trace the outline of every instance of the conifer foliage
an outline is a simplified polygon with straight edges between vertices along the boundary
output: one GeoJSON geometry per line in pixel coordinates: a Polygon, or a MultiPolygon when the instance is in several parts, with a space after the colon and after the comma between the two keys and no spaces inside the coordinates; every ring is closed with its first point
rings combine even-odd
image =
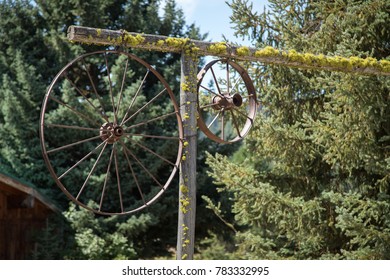
{"type": "MultiPolygon", "coordinates": [[[[235,216],[225,223],[235,227],[234,242],[225,242],[225,251],[230,244],[235,242],[238,246],[231,250],[233,258],[260,259],[389,259],[390,255],[390,122],[389,94],[390,81],[387,77],[375,76],[359,76],[348,74],[301,70],[269,65],[256,65],[251,71],[258,88],[259,99],[262,104],[254,129],[239,152],[231,159],[217,154],[208,158],[212,176],[222,192],[232,200],[231,210],[235,216]]],[[[390,59],[390,2],[385,0],[355,1],[351,0],[323,1],[292,1],[270,0],[268,9],[261,13],[255,12],[247,0],[229,0],[233,13],[232,20],[235,26],[237,35],[251,38],[260,48],[269,45],[282,49],[316,54],[367,57],[371,56],[377,59],[390,59]]],[[[211,208],[220,215],[218,205],[214,205],[207,199],[211,208]]],[[[211,249],[204,252],[213,257],[211,249]]],[[[218,240],[218,249],[224,241],[218,240]]]]}

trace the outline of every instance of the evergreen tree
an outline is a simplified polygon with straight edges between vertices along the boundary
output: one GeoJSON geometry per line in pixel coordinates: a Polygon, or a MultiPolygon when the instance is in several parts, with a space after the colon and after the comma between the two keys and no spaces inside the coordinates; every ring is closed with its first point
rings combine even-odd
{"type": "Polygon", "coordinates": [[[48,47],[44,45],[40,48],[36,48],[37,42],[43,43],[43,25],[38,12],[26,1],[3,1],[0,5],[0,50],[0,71],[1,77],[0,102],[0,131],[1,135],[0,156],[1,167],[10,173],[34,183],[41,182],[43,187],[47,184],[47,173],[43,168],[43,161],[40,154],[37,130],[38,126],[39,106],[46,87],[47,78],[43,76],[41,71],[49,70],[53,62],[51,52],[48,47]]]}
{"type": "MultiPolygon", "coordinates": [[[[219,190],[232,199],[231,210],[235,217],[224,221],[235,228],[234,241],[238,245],[234,249],[225,241],[215,238],[219,249],[224,241],[226,250],[230,250],[234,258],[259,259],[390,259],[390,149],[390,122],[389,97],[390,79],[379,76],[359,76],[348,74],[292,69],[287,67],[257,64],[251,71],[257,85],[259,98],[262,106],[255,121],[256,125],[240,150],[232,159],[219,155],[208,157],[212,177],[219,186],[219,190]]],[[[328,55],[371,57],[378,59],[390,59],[390,2],[385,0],[356,1],[350,0],[334,1],[270,0],[269,9],[261,13],[255,12],[246,0],[231,0],[230,5],[233,10],[232,20],[235,25],[237,35],[251,38],[258,48],[271,45],[280,49],[328,55]]],[[[223,214],[217,206],[209,202],[210,207],[219,215],[223,214]]],[[[213,246],[203,252],[209,257],[213,246]]]]}

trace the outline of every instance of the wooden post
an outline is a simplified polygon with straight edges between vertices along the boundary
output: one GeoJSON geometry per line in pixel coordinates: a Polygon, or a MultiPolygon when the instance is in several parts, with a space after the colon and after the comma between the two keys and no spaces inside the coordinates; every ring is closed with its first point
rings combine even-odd
{"type": "Polygon", "coordinates": [[[182,159],[180,167],[179,190],[178,232],[177,239],[177,254],[176,258],[179,260],[192,260],[194,251],[196,204],[196,166],[197,144],[197,121],[196,117],[197,105],[196,80],[197,66],[197,59],[182,52],[181,63],[181,87],[180,94],[181,114],[183,122],[184,136],[184,147],[182,159]]]}

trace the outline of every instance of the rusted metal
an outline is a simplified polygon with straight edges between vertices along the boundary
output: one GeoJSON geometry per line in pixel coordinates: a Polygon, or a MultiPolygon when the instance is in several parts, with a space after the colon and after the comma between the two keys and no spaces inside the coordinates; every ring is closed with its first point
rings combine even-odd
{"type": "Polygon", "coordinates": [[[210,107],[214,109],[215,110],[220,110],[224,109],[226,111],[232,110],[233,108],[237,108],[242,106],[243,100],[242,95],[239,93],[230,94],[228,93],[221,93],[221,95],[218,95],[211,98],[211,104],[214,105],[210,107]]]}
{"type": "Polygon", "coordinates": [[[246,71],[238,64],[230,60],[223,59],[211,61],[199,72],[197,85],[198,91],[198,125],[201,131],[209,138],[219,143],[233,143],[242,140],[248,133],[253,125],[257,110],[257,103],[256,92],[252,81],[246,71]],[[221,64],[225,66],[224,70],[226,73],[219,78],[213,68],[221,69],[221,64]],[[234,84],[230,84],[233,78],[235,79],[234,84]],[[210,88],[210,82],[213,86],[213,89],[210,88]]]}
{"type": "Polygon", "coordinates": [[[197,123],[202,131],[210,138],[220,143],[230,143],[243,139],[252,126],[256,111],[256,94],[253,84],[245,70],[235,62],[226,59],[221,62],[227,64],[226,87],[218,83],[214,72],[213,76],[219,91],[213,96],[209,96],[207,105],[200,105],[198,93],[205,75],[219,60],[209,64],[197,75],[197,57],[203,55],[220,55],[229,58],[238,58],[244,60],[254,60],[247,54],[243,56],[238,47],[186,39],[152,35],[131,33],[121,30],[116,31],[101,29],[71,26],[67,38],[72,41],[105,46],[122,46],[148,50],[182,53],[180,108],[176,103],[172,92],[165,80],[150,65],[133,55],[117,51],[101,51],[83,55],[72,61],[61,70],[51,84],[43,102],[40,124],[40,134],[43,157],[53,178],[62,191],[75,203],[93,212],[104,215],[121,215],[136,212],[150,205],[165,191],[180,166],[179,187],[179,205],[177,259],[193,259],[195,235],[196,195],[196,169],[197,123]],[[126,73],[120,81],[112,82],[113,76],[110,72],[110,63],[107,57],[114,54],[128,56],[124,72],[126,72],[129,59],[138,63],[147,69],[144,77],[127,110],[121,115],[119,110],[123,98],[126,73]],[[129,112],[150,72],[158,79],[164,88],[134,112],[129,112]],[[138,148],[167,164],[171,171],[169,178],[163,183],[154,175],[135,153],[138,148]],[[134,130],[163,120],[170,117],[176,118],[178,132],[174,135],[150,135],[146,132],[134,130]],[[104,79],[110,87],[103,99],[101,95],[102,86],[95,84],[95,78],[85,60],[92,55],[104,55],[103,66],[96,68],[106,70],[104,79]],[[176,141],[178,148],[176,160],[167,159],[145,143],[150,138],[176,141]],[[145,113],[146,108],[163,96],[167,96],[172,103],[173,111],[137,121],[137,116],[145,113]],[[68,140],[60,144],[50,139],[57,129],[65,129],[75,134],[88,132],[82,139],[68,140]],[[66,180],[69,174],[77,174],[81,165],[88,165],[86,178],[75,192],[66,180]],[[217,114],[212,122],[221,122],[221,134],[214,133],[202,118],[203,110],[207,108],[217,114]],[[145,174],[158,188],[158,192],[148,193],[138,182],[136,169],[145,174]],[[61,153],[85,145],[89,148],[76,159],[69,158],[60,166],[55,165],[63,160],[61,153]],[[72,122],[66,122],[67,117],[53,122],[50,111],[59,108],[72,117],[72,122]],[[114,188],[119,197],[109,197],[117,201],[116,210],[105,208],[105,201],[114,188]],[[230,86],[230,68],[239,74],[243,86],[230,86]],[[102,187],[91,190],[90,181],[103,176],[102,187]],[[127,205],[123,195],[135,194],[136,205],[127,205]],[[87,86],[79,86],[80,81],[72,77],[72,73],[82,74],[87,86]],[[232,139],[225,130],[225,122],[230,124],[236,134],[232,139]],[[125,181],[130,178],[134,184],[129,191],[125,192],[125,181]],[[98,193],[96,197],[86,197],[95,203],[90,205],[85,197],[86,192],[98,193]],[[114,85],[121,84],[118,96],[114,96],[114,85]],[[105,162],[106,171],[102,172],[101,162],[105,162]],[[126,165],[126,172],[119,167],[126,165]],[[197,107],[199,118],[197,122],[197,107]],[[95,175],[97,169],[100,173],[95,175]],[[229,114],[230,118],[224,115],[229,114]]]}
{"type": "Polygon", "coordinates": [[[52,177],[60,189],[75,203],[98,214],[107,215],[122,215],[136,212],[148,206],[159,198],[169,186],[178,170],[182,155],[184,136],[180,112],[172,91],[167,83],[159,73],[146,62],[131,54],[119,51],[99,51],[79,56],[64,67],[53,80],[44,99],[41,111],[40,126],[40,138],[44,159],[52,177]],[[143,161],[145,154],[166,169],[169,176],[163,179],[154,174],[143,161]],[[151,134],[143,131],[150,125],[163,125],[167,122],[171,125],[176,122],[176,131],[164,130],[165,134],[151,134]],[[155,94],[149,97],[142,91],[144,84],[149,79],[156,81],[159,88],[155,94]],[[128,74],[130,62],[144,69],[145,73],[142,81],[128,74]],[[176,157],[167,158],[157,149],[164,145],[177,148],[176,157]],[[165,104],[170,110],[164,108],[159,116],[153,111],[147,111],[154,104],[165,104]],[[139,175],[150,182],[146,187],[139,184],[139,175]],[[64,132],[68,132],[67,139],[57,138],[64,132]],[[58,116],[54,110],[59,110],[62,114],[58,116]],[[80,182],[78,186],[74,185],[74,181],[80,182]]]}
{"type": "Polygon", "coordinates": [[[101,126],[99,134],[102,140],[103,141],[107,141],[108,144],[112,144],[120,140],[125,134],[125,132],[122,126],[118,125],[113,124],[115,123],[109,122],[111,123],[105,123],[101,126]]]}

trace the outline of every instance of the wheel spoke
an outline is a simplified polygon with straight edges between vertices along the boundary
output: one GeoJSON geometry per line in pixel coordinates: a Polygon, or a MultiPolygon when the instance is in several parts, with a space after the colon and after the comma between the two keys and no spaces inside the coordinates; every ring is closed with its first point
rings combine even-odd
{"type": "Polygon", "coordinates": [[[102,119],[108,120],[106,119],[105,119],[103,114],[99,113],[99,111],[99,109],[86,97],[85,93],[82,92],[82,90],[78,88],[76,84],[74,84],[73,80],[72,82],[66,74],[65,77],[69,82],[70,82],[72,86],[83,98],[94,110],[100,114],[98,115],[104,118],[102,119]]]}
{"type": "Polygon", "coordinates": [[[125,132],[126,131],[133,128],[145,125],[149,123],[163,119],[177,114],[179,112],[171,112],[173,113],[168,113],[164,115],[151,119],[150,120],[135,124],[125,128],[125,132]]]}
{"type": "Polygon", "coordinates": [[[227,93],[230,94],[230,90],[229,86],[230,82],[230,76],[229,63],[230,62],[226,61],[226,65],[227,77],[227,93]]]}
{"type": "Polygon", "coordinates": [[[76,200],[79,200],[79,198],[88,182],[98,163],[99,162],[102,155],[108,143],[106,142],[103,147],[99,154],[97,159],[92,168],[88,174],[86,179],[83,184],[76,198],[76,200]]]}
{"type": "Polygon", "coordinates": [[[127,133],[123,135],[130,136],[137,136],[149,138],[163,139],[170,140],[181,140],[180,137],[170,136],[151,135],[141,134],[137,134],[127,133]]]}
{"type": "Polygon", "coordinates": [[[142,191],[137,178],[131,164],[130,160],[129,160],[127,152],[124,150],[126,149],[125,145],[121,142],[119,143],[122,145],[123,151],[125,156],[130,169],[131,173],[136,185],[142,200],[145,206],[146,204],[147,206],[147,202],[145,200],[144,195],[142,191]]]}
{"type": "Polygon", "coordinates": [[[46,127],[55,127],[60,128],[73,129],[77,130],[92,131],[101,131],[101,129],[97,128],[82,127],[78,126],[69,125],[53,124],[45,124],[46,127]]]}
{"type": "Polygon", "coordinates": [[[123,203],[122,193],[121,189],[120,178],[119,172],[118,161],[116,145],[115,143],[113,147],[114,153],[114,158],[115,170],[117,179],[117,183],[118,189],[120,203],[121,209],[122,214],[124,212],[123,203]]]}
{"type": "Polygon", "coordinates": [[[212,125],[218,118],[221,112],[222,111],[218,111],[217,115],[216,115],[209,125],[207,126],[208,130],[212,125]]]}
{"type": "Polygon", "coordinates": [[[126,111],[125,115],[122,120],[120,124],[122,126],[127,118],[128,114],[129,114],[132,107],[137,97],[140,92],[145,81],[150,72],[150,71],[148,68],[147,71],[136,92],[127,110],[126,111]]]}
{"type": "Polygon", "coordinates": [[[118,119],[116,113],[115,104],[113,94],[112,85],[111,76],[108,63],[107,57],[107,53],[105,51],[104,56],[105,62],[107,74],[108,79],[109,83],[109,91],[111,102],[112,107],[112,111],[114,115],[114,122],[115,126],[118,122],[118,119]]]}
{"type": "Polygon", "coordinates": [[[146,151],[147,151],[156,156],[162,160],[173,166],[177,167],[175,163],[173,163],[167,159],[158,154],[145,146],[133,140],[129,137],[126,138],[130,140],[129,141],[140,147],[146,151]]]}
{"type": "Polygon", "coordinates": [[[222,93],[220,88],[219,83],[217,79],[212,66],[211,65],[210,69],[214,80],[217,88],[218,90],[219,96],[222,96],[222,93]]]}
{"type": "Polygon", "coordinates": [[[223,97],[222,96],[222,95],[215,92],[207,87],[203,86],[205,85],[200,85],[200,87],[213,94],[214,95],[223,97]]]}
{"type": "Polygon", "coordinates": [[[242,98],[251,98],[255,96],[255,94],[251,94],[247,95],[242,95],[242,98]]]}
{"type": "Polygon", "coordinates": [[[56,148],[54,148],[45,152],[48,154],[58,151],[66,149],[71,147],[77,145],[87,142],[88,142],[101,138],[101,136],[100,135],[85,139],[69,144],[56,148]]]}
{"type": "Polygon", "coordinates": [[[121,87],[118,101],[116,109],[116,114],[117,116],[120,109],[120,106],[122,101],[124,86],[126,78],[127,73],[128,65],[129,60],[127,56],[126,63],[124,73],[123,72],[121,87]]]}
{"type": "Polygon", "coordinates": [[[81,163],[87,159],[89,157],[104,144],[108,141],[109,138],[105,140],[105,141],[101,143],[90,152],[81,159],[75,164],[66,171],[60,176],[57,178],[60,180],[62,178],[71,171],[75,168],[81,163]]]}
{"type": "Polygon", "coordinates": [[[124,144],[125,143],[121,142],[123,145],[125,149],[125,150],[144,170],[159,186],[162,190],[163,188],[163,187],[160,182],[156,179],[154,175],[150,173],[150,172],[140,161],[124,144]]]}
{"type": "Polygon", "coordinates": [[[107,167],[107,171],[106,172],[103,186],[102,193],[100,200],[99,207],[99,211],[101,211],[104,198],[107,184],[109,176],[109,174],[113,158],[114,151],[112,148],[111,152],[108,165],[107,167]]]}
{"type": "Polygon", "coordinates": [[[225,125],[224,120],[225,112],[223,108],[221,111],[221,138],[223,141],[225,137],[224,136],[224,127],[225,125]]]}
{"type": "Polygon", "coordinates": [[[232,92],[234,90],[239,83],[240,82],[242,82],[242,79],[238,78],[235,83],[232,87],[232,92]]]}
{"type": "Polygon", "coordinates": [[[101,111],[100,114],[108,123],[108,119],[105,112],[104,105],[102,101],[102,99],[98,92],[96,88],[96,86],[88,69],[85,62],[84,58],[82,58],[83,65],[85,70],[87,74],[91,85],[98,101],[101,107],[101,111]]]}
{"type": "Polygon", "coordinates": [[[237,108],[233,108],[233,110],[237,112],[241,115],[247,119],[248,119],[252,122],[250,123],[253,123],[253,118],[250,117],[242,112],[238,109],[237,108]]]}
{"type": "Polygon", "coordinates": [[[138,110],[132,115],[128,118],[122,122],[122,125],[127,123],[127,122],[133,118],[137,115],[148,106],[153,102],[167,90],[165,87],[162,91],[155,96],[149,101],[145,104],[138,110]]]}
{"type": "Polygon", "coordinates": [[[233,124],[236,130],[239,137],[242,138],[241,133],[239,128],[234,114],[233,111],[230,111],[230,112],[232,116],[233,124]]]}
{"type": "Polygon", "coordinates": [[[93,120],[87,116],[80,112],[76,109],[67,104],[56,98],[50,95],[49,98],[55,102],[69,109],[76,114],[84,119],[90,121],[98,126],[101,124],[99,124],[94,120],[93,120]]]}
{"type": "Polygon", "coordinates": [[[209,104],[199,107],[199,109],[204,109],[215,106],[216,105],[212,103],[210,104],[209,104]]]}

